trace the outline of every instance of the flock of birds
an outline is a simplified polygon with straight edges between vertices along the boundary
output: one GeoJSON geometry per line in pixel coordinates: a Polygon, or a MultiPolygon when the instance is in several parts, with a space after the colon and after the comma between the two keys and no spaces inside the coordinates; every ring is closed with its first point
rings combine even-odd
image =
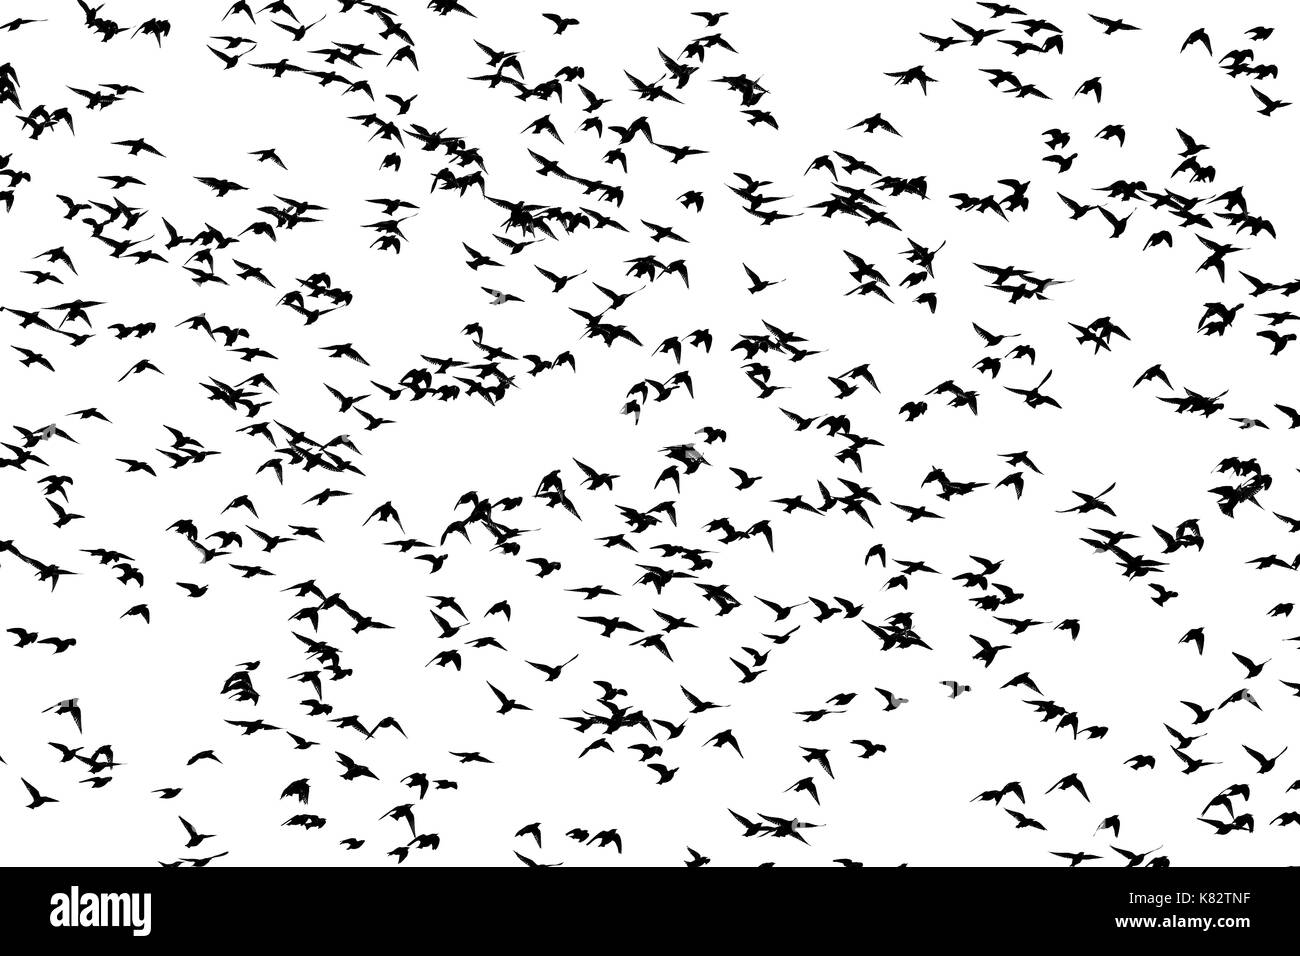
{"type": "MultiPolygon", "coordinates": [[[[268,819],[338,849],[337,863],[428,860],[457,833],[438,792],[459,789],[487,802],[498,752],[448,744],[483,723],[560,738],[570,761],[551,768],[557,780],[595,763],[643,766],[635,800],[605,807],[603,819],[496,820],[514,855],[479,863],[542,866],[635,862],[731,865],[738,841],[798,846],[802,864],[902,865],[841,841],[821,802],[836,792],[852,815],[876,787],[898,787],[895,712],[967,697],[1016,701],[1018,722],[1047,724],[1061,767],[1025,764],[1015,780],[964,780],[916,799],[989,809],[988,829],[1046,832],[1042,862],[1162,866],[1189,861],[1157,831],[1122,829],[1124,807],[1102,810],[1111,777],[1180,775],[1208,835],[1259,841],[1300,822],[1300,767],[1287,742],[1300,692],[1299,638],[1278,633],[1295,606],[1288,582],[1269,606],[1238,605],[1235,635],[1178,618],[1177,571],[1253,548],[1247,566],[1269,574],[1300,571],[1300,557],[1278,556],[1300,525],[1283,451],[1264,460],[1225,448],[1209,481],[1190,475],[1205,513],[1171,519],[1158,502],[1121,501],[1125,482],[1064,475],[1033,448],[991,447],[977,480],[942,455],[915,477],[891,462],[894,440],[944,415],[951,426],[1061,414],[1063,378],[1155,336],[1166,359],[1125,371],[1120,400],[1255,434],[1300,428],[1297,398],[1235,402],[1229,363],[1215,385],[1188,382],[1176,366],[1183,340],[1248,341],[1261,362],[1291,362],[1300,351],[1288,302],[1300,280],[1250,263],[1279,236],[1270,209],[1213,163],[1215,144],[1175,125],[1127,127],[1104,109],[1133,91],[1112,87],[1106,59],[1069,59],[1083,42],[1224,77],[1222,109],[1266,126],[1292,121],[1269,26],[1195,27],[1166,49],[1147,39],[1148,24],[1081,11],[974,1],[891,44],[900,62],[882,65],[885,94],[863,109],[855,94],[817,105],[833,119],[793,174],[764,170],[764,152],[798,110],[731,31],[761,12],[666,10],[617,72],[580,65],[619,8],[578,16],[484,3],[204,2],[122,23],[113,1],[51,0],[0,26],[1,218],[41,224],[52,245],[7,228],[0,393],[10,397],[0,474],[7,517],[36,514],[39,533],[0,532],[0,594],[84,605],[90,582],[116,579],[117,602],[88,608],[75,635],[0,601],[6,679],[55,674],[114,628],[183,628],[233,601],[260,613],[260,652],[201,678],[228,716],[178,762],[153,756],[148,738],[104,739],[96,707],[111,691],[86,674],[6,727],[0,748],[6,802],[34,813],[96,816],[100,791],[129,789],[146,813],[176,816],[171,849],[147,849],[164,867],[241,861],[241,836],[185,808],[190,792],[259,788],[268,819]],[[176,159],[168,121],[115,123],[114,114],[162,92],[61,59],[62,86],[27,79],[47,50],[101,47],[125,66],[183,44],[214,90],[234,74],[343,115],[372,159],[361,209],[295,187],[295,168],[315,161],[291,142],[242,141],[202,169],[176,159]],[[1110,727],[1104,700],[1065,699],[1025,663],[1029,645],[1066,658],[1090,640],[1091,598],[1054,610],[1017,577],[1016,539],[1050,518],[1101,578],[1138,591],[1171,621],[1161,654],[1170,672],[1209,675],[1222,693],[1161,704],[1110,727]],[[1071,296],[1073,277],[1000,258],[996,237],[978,250],[911,226],[923,202],[963,228],[1033,232],[1029,211],[1067,223],[1083,247],[1122,242],[1131,257],[1182,256],[1205,311],[1149,326],[1123,314],[1072,317],[1061,348],[1027,310],[1071,296]],[[420,468],[430,423],[489,410],[485,422],[584,383],[595,368],[627,371],[616,401],[593,388],[581,412],[618,430],[619,446],[592,445],[583,420],[553,421],[548,469],[509,472],[432,507],[385,492],[384,468],[420,468]],[[889,147],[928,121],[945,87],[963,85],[1047,115],[1063,100],[1095,110],[1095,126],[1036,130],[1026,173],[977,188],[889,163],[889,147]],[[835,262],[832,298],[862,304],[878,322],[929,322],[960,346],[965,366],[933,369],[929,357],[879,354],[822,340],[791,297],[764,305],[796,283],[769,254],[722,247],[695,253],[706,210],[738,235],[835,262]],[[431,583],[417,594],[421,651],[400,664],[468,689],[454,727],[436,741],[410,737],[407,765],[371,757],[376,741],[406,740],[422,701],[390,695],[356,648],[395,640],[410,628],[324,570],[326,559],[360,567],[396,560],[431,583]],[[636,837],[661,788],[679,787],[701,752],[710,764],[768,762],[786,783],[695,809],[707,825],[670,849],[636,837]],[[471,289],[479,304],[461,328],[410,326],[367,339],[369,268],[471,289]],[[808,534],[852,542],[856,591],[774,594],[744,580],[754,561],[803,565],[810,557],[784,542],[808,534]],[[917,550],[914,533],[995,499],[1014,516],[996,541],[950,541],[967,558],[955,567],[917,550]],[[899,670],[803,674],[797,709],[761,695],[813,645],[842,640],[899,670]],[[537,116],[492,148],[439,122],[440,101],[467,89],[491,94],[490,125],[526,109],[537,116]],[[104,473],[175,517],[110,540],[111,519],[78,494],[104,473]],[[1135,136],[1164,143],[1171,172],[1098,182],[1087,172],[1091,153],[1129,149],[1135,136]],[[728,441],[755,430],[798,445],[799,485],[768,477],[728,441]],[[103,295],[90,275],[188,283],[203,309],[103,295]],[[570,651],[546,657],[510,619],[541,587],[553,596],[547,629],[570,651]],[[58,177],[59,156],[94,137],[113,148],[114,165],[73,188],[58,177]],[[655,303],[713,283],[738,292],[738,333],[720,316],[655,303]],[[90,375],[95,404],[73,409],[15,398],[90,375]],[[231,751],[262,746],[278,754],[273,786],[227,767],[231,751]],[[291,273],[301,235],[336,228],[331,260],[291,273]],[[979,612],[979,635],[932,627],[931,599],[979,612]],[[728,147],[749,164],[655,198],[728,147]],[[477,56],[481,73],[456,77],[422,39],[428,35],[477,56]],[[745,721],[758,710],[816,745],[772,746],[745,721]],[[1046,90],[1033,82],[1036,60],[1068,59],[1078,87],[1046,90]],[[155,395],[156,425],[121,421],[125,395],[155,395]],[[675,129],[686,112],[708,111],[710,140],[687,143],[675,129]],[[666,409],[692,424],[663,445],[645,435],[666,409]],[[368,685],[388,714],[352,714],[351,684],[368,685]],[[442,233],[464,257],[432,257],[414,226],[442,233]],[[150,188],[164,168],[186,182],[188,204],[150,188]],[[909,663],[941,659],[949,679],[908,678],[909,663]],[[907,392],[895,370],[911,361],[934,384],[907,392]],[[455,575],[470,553],[496,567],[490,578],[455,575]],[[720,379],[739,397],[722,405],[696,399],[720,379]],[[458,229],[455,210],[472,208],[496,226],[458,229]],[[578,576],[568,551],[586,552],[600,576],[578,576]],[[1217,729],[1246,712],[1250,737],[1217,729]],[[738,626],[751,636],[733,643],[710,634],[738,626]],[[629,690],[647,679],[673,700],[629,690]],[[513,160],[528,172],[517,180],[495,171],[513,160]],[[868,760],[870,783],[842,777],[868,760]],[[1134,749],[1100,756],[1119,736],[1134,749]]],[[[436,467],[453,478],[475,447],[446,449],[436,467]]]]}

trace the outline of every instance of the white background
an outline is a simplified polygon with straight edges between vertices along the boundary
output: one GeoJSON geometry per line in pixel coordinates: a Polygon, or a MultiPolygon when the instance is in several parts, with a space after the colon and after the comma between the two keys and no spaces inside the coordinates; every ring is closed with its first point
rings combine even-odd
{"type": "Polygon", "coordinates": [[[79,645],[55,658],[47,647],[0,649],[1,858],[11,864],[147,864],[188,855],[176,814],[217,835],[200,852],[231,851],[222,863],[296,865],[391,863],[382,854],[403,841],[404,824],[378,820],[415,796],[398,779],[413,770],[460,781],[416,806],[420,832],[439,832],[437,853],[415,852],[407,864],[514,865],[511,850],[569,865],[677,865],[687,845],[729,865],[827,863],[842,856],[880,865],[1050,865],[1049,851],[1088,850],[1122,863],[1094,831],[1104,816],[1119,813],[1125,848],[1161,847],[1174,863],[1280,865],[1294,861],[1298,831],[1266,822],[1298,802],[1282,793],[1298,771],[1290,753],[1264,778],[1241,743],[1273,755],[1295,737],[1296,705],[1276,679],[1300,680],[1289,623],[1266,612],[1297,596],[1292,573],[1243,563],[1270,552],[1290,558],[1300,542],[1265,510],[1244,506],[1228,519],[1206,490],[1225,481],[1212,470],[1226,456],[1257,457],[1274,479],[1268,509],[1298,514],[1295,443],[1271,403],[1295,404],[1294,347],[1271,359],[1251,312],[1287,308],[1280,296],[1251,301],[1223,339],[1196,335],[1202,302],[1242,301],[1244,282],[1193,273],[1206,251],[1164,214],[1140,207],[1120,241],[1095,214],[1071,223],[1053,192],[1102,202],[1095,189],[1117,178],[1193,195],[1244,185],[1252,209],[1272,220],[1281,239],[1242,236],[1231,262],[1262,278],[1291,279],[1295,108],[1262,118],[1245,79],[1232,80],[1213,65],[1218,54],[1251,45],[1260,61],[1283,65],[1274,98],[1291,98],[1297,22],[1280,4],[1124,3],[1122,15],[1143,31],[1105,37],[1079,7],[1042,3],[1031,11],[1066,29],[1066,55],[1012,57],[990,41],[937,55],[917,31],[949,36],[954,17],[983,24],[974,4],[744,4],[719,26],[737,54],[711,50],[683,103],[638,104],[621,71],[660,76],[656,46],[673,53],[708,30],[688,14],[699,3],[564,4],[582,23],[559,38],[532,3],[476,3],[477,19],[424,12],[420,4],[390,2],[416,40],[420,71],[384,63],[395,43],[374,37],[376,22],[330,4],[295,3],[304,21],[328,14],[301,45],[260,17],[220,20],[224,2],[166,5],[116,0],[103,12],[124,24],[166,15],[168,39],[99,43],[72,4],[8,4],[13,13],[49,20],[0,37],[0,59],[16,65],[24,107],[74,105],[76,126],[26,140],[10,119],[4,151],[34,182],[21,186],[0,235],[5,303],[18,309],[81,297],[106,303],[91,313],[98,335],[77,351],[6,314],[5,343],[41,349],[59,370],[0,364],[4,420],[32,428],[58,419],[78,443],[42,443],[49,469],[0,470],[4,536],[24,552],[77,571],[52,593],[13,557],[0,558],[0,625],[76,637],[79,645]],[[641,139],[626,147],[630,165],[622,210],[598,206],[632,231],[605,230],[542,243],[494,271],[463,268],[462,241],[506,262],[492,238],[504,212],[477,196],[428,193],[443,154],[420,153],[409,141],[397,174],[377,169],[389,148],[346,117],[393,110],[298,77],[229,70],[203,49],[207,36],[237,32],[260,40],[259,62],[308,56],[328,40],[364,42],[384,51],[366,71],[380,95],[420,93],[407,120],[464,137],[482,150],[490,196],[584,206],[575,184],[537,178],[524,146],[611,183],[622,175],[599,162],[611,139],[576,132],[581,101],[522,102],[464,78],[487,71],[474,40],[519,52],[532,83],[582,63],[588,88],[615,101],[602,111],[608,126],[646,114],[658,139],[710,151],[674,166],[641,139]],[[63,219],[56,193],[107,200],[99,175],[131,172],[147,182],[119,195],[151,212],[132,236],[162,234],[160,215],[188,235],[208,224],[238,234],[277,193],[329,207],[276,243],[250,236],[218,258],[230,287],[194,286],[178,262],[135,267],[63,219]],[[351,396],[393,384],[422,354],[476,359],[460,329],[475,321],[513,355],[573,350],[579,365],[526,381],[495,406],[368,401],[364,407],[400,423],[362,434],[360,418],[340,415],[322,380],[351,396]],[[584,521],[532,501],[507,517],[525,536],[523,557],[543,555],[564,563],[545,581],[476,539],[449,541],[439,574],[381,544],[402,535],[363,520],[382,501],[398,507],[409,534],[434,543],[466,490],[524,496],[560,467],[584,521]],[[283,679],[307,666],[287,618],[301,603],[280,589],[309,577],[394,628],[352,636],[337,611],[319,633],[341,650],[353,679],[326,686],[336,716],[393,714],[409,738],[364,739],[307,717],[296,703],[310,692],[283,679]],[[898,176],[926,175],[930,198],[885,200],[902,232],[809,213],[766,229],[724,187],[737,169],[771,182],[792,212],[830,195],[812,157],[839,149],[898,176]],[[253,472],[272,449],[233,430],[248,423],[205,399],[198,382],[265,372],[278,387],[272,418],[319,437],[350,433],[367,478],[253,472]],[[639,537],[709,548],[717,564],[704,580],[729,584],[745,607],[719,619],[686,581],[660,596],[634,584],[639,557],[590,540],[622,529],[615,507],[678,500],[679,525],[639,537]],[[614,753],[576,754],[589,741],[559,719],[593,706],[594,680],[611,680],[650,716],[679,721],[687,712],[678,685],[731,708],[691,718],[664,761],[681,770],[668,786],[623,748],[644,738],[618,733],[614,753]],[[915,613],[916,628],[935,649],[885,653],[860,622],[804,623],[755,685],[739,685],[730,658],[776,629],[753,595],[795,604],[810,594],[866,602],[865,618],[915,613]],[[665,277],[611,316],[627,323],[648,347],[609,350],[589,340],[568,308],[597,309],[602,297],[575,281],[560,296],[531,267],[574,273],[626,292],[622,261],[648,253],[687,258],[691,288],[665,277]],[[276,573],[250,582],[163,530],[176,519],[243,531],[244,515],[219,513],[236,494],[249,493],[262,516],[249,524],[282,534],[290,522],[321,527],[326,543],[291,543],[250,562],[276,573]],[[1156,554],[1151,526],[1200,517],[1205,552],[1179,552],[1159,580],[1182,596],[1164,608],[1078,540],[1088,527],[1125,528],[1156,554]],[[927,505],[946,517],[905,525],[900,511],[874,508],[875,530],[848,516],[780,515],[771,498],[803,494],[841,475],[871,486],[883,500],[927,505]],[[729,350],[766,318],[826,351],[795,366],[768,356],[775,382],[790,386],[768,402],[756,397],[729,350]],[[708,326],[713,354],[687,350],[696,401],[679,392],[634,423],[618,413],[625,391],[644,377],[665,380],[674,360],[650,352],[662,338],[708,326]],[[1181,699],[1211,706],[1247,684],[1231,651],[1274,662],[1250,685],[1264,710],[1235,705],[1199,729],[1192,754],[1223,761],[1188,778],[1169,751],[1163,723],[1191,732],[1181,699]],[[1006,560],[997,578],[1028,596],[1005,610],[1048,622],[1017,639],[949,578],[971,567],[968,554],[1006,560]],[[688,617],[700,626],[668,638],[676,661],[605,638],[577,614],[616,613],[650,631],[653,607],[688,617]],[[831,457],[842,446],[813,431],[793,434],[777,403],[807,416],[842,412],[885,447],[865,450],[861,476],[831,457]],[[730,436],[679,495],[651,485],[668,462],[658,450],[713,424],[730,436]],[[298,277],[323,270],[356,302],[311,327],[274,302],[298,277]],[[1049,697],[1111,732],[1085,741],[1039,724],[1019,694],[998,685],[1028,670],[1049,697]],[[1143,368],[1160,361],[1177,386],[1227,393],[1227,410],[1211,419],[1175,415],[1157,384],[1129,388],[1143,368]],[[1250,782],[1258,832],[1219,837],[1195,818],[1220,788],[1250,782]],[[370,197],[401,196],[421,206],[399,256],[369,249],[370,197]],[[248,367],[203,335],[173,327],[196,312],[246,329],[278,359],[248,367]],[[113,744],[122,765],[109,786],[92,792],[45,742],[113,744]],[[1070,282],[1012,308],[971,262],[1012,263],[1070,282]],[[790,840],[743,840],[727,808],[823,823],[806,848],[790,840]],[[946,196],[1003,192],[996,179],[1032,179],[1029,213],[960,215],[946,196]],[[1038,363],[1007,362],[995,383],[970,368],[985,352],[970,323],[1028,341],[1038,363]],[[736,95],[709,81],[723,73],[760,77],[781,130],[747,126],[736,95]],[[1020,779],[1047,833],[1015,829],[975,792],[1020,779]],[[934,247],[939,313],[909,302],[905,236],[934,247]],[[894,281],[895,305],[841,294],[851,287],[843,248],[874,262],[894,281]],[[980,416],[929,397],[930,412],[913,424],[896,409],[949,377],[980,392],[980,416]],[[880,568],[861,557],[875,543],[941,571],[883,592],[880,568]],[[80,277],[36,289],[17,271],[54,244],[76,259],[80,277]],[[721,547],[700,526],[727,514],[739,528],[769,517],[777,531],[774,555],[757,540],[721,547]],[[180,471],[163,471],[164,423],[223,453],[180,471]],[[1214,185],[1171,179],[1184,129],[1210,148],[1214,185]],[[452,642],[437,641],[425,594],[456,594],[473,622],[452,642]],[[60,531],[35,480],[46,473],[72,474],[71,509],[88,517],[60,531]],[[1109,315],[1132,337],[1094,357],[1066,325],[1109,315]],[[1028,449],[1046,476],[1030,476],[1023,500],[993,486],[1007,471],[997,453],[1028,449]],[[289,780],[313,781],[310,811],[329,820],[313,833],[279,825],[300,807],[277,798],[289,780]],[[88,114],[64,87],[129,82],[145,92],[88,114]],[[146,575],[146,588],[120,586],[82,547],[123,550],[146,575]],[[1018,99],[994,91],[977,69],[1009,67],[1054,98],[1018,99]],[[884,395],[865,390],[840,403],[826,377],[869,361],[884,395]],[[1042,129],[1067,128],[1080,157],[1068,174],[1043,163],[1042,129]],[[322,743],[306,754],[280,733],[241,737],[223,721],[257,716],[322,743]],[[255,709],[218,694],[237,662],[257,659],[255,709]],[[447,644],[492,634],[508,649],[465,649],[465,670],[422,665],[447,644]],[[938,503],[925,473],[936,464],[954,478],[990,482],[970,497],[938,503]],[[1000,386],[1032,387],[1048,368],[1061,409],[1030,410],[1000,386]],[[1117,481],[1105,522],[1058,513],[1075,499],[1117,481]],[[562,836],[565,829],[618,827],[627,852],[581,847],[562,836]],[[615,493],[580,491],[571,456],[620,475],[615,493]],[[793,713],[856,690],[848,713],[805,725],[793,713]],[[971,632],[1013,647],[987,672],[972,660],[971,632]],[[882,75],[922,63],[938,81],[925,96],[882,75]],[[373,767],[381,781],[340,782],[336,748],[373,767]],[[262,266],[280,290],[237,281],[228,255],[262,266]],[[115,340],[107,324],[156,321],[159,332],[142,341],[115,340]],[[846,128],[880,110],[904,135],[900,139],[846,128]],[[691,244],[650,243],[638,219],[673,225],[691,244]],[[830,747],[837,779],[800,760],[800,746],[830,747]],[[757,296],[748,295],[741,262],[785,282],[757,296]],[[67,718],[40,713],[77,696],[86,716],[81,738],[67,718]],[[318,347],[352,341],[372,366],[327,359],[318,347]],[[485,680],[535,709],[499,717],[485,680]],[[250,188],[220,201],[193,176],[230,178],[250,188]],[[1216,58],[1177,46],[1196,25],[1214,36],[1216,58]],[[1093,795],[1043,794],[1055,779],[1077,771],[1093,795]],[[624,597],[587,603],[562,589],[598,582],[624,597]],[[561,680],[548,685],[525,661],[557,663],[579,652],[561,680]],[[127,156],[113,141],[143,136],[167,158],[127,156]],[[566,140],[518,135],[548,111],[566,140]],[[354,492],[319,510],[299,504],[323,486],[354,492]],[[746,758],[700,746],[732,727],[746,758]],[[21,775],[61,802],[29,811],[21,775]],[[166,372],[116,382],[131,363],[148,356],[166,372]],[[1194,625],[1210,635],[1204,658],[1176,639],[1194,625]],[[148,458],[160,476],[127,475],[114,458],[148,458]],[[491,308],[480,285],[504,288],[527,300],[491,308]],[[732,464],[765,479],[745,494],[733,491],[732,464]],[[702,215],[681,209],[674,198],[690,187],[705,194],[702,215]],[[1176,231],[1175,248],[1140,251],[1156,228],[1176,231]],[[1092,137],[1106,123],[1125,123],[1123,149],[1092,137]],[[872,688],[887,687],[912,701],[886,714],[872,688]],[[1070,94],[1085,78],[1101,75],[1103,102],[1070,94]],[[494,765],[456,766],[448,751],[480,750],[494,765]],[[1121,763],[1138,752],[1156,754],[1157,770],[1134,773],[1121,763]],[[274,146],[288,172],[252,161],[249,150],[274,146]],[[512,838],[523,825],[541,821],[545,847],[512,838]],[[508,596],[514,619],[481,621],[483,611],[508,596]],[[1067,616],[1083,621],[1078,643],[1049,627],[1067,616]],[[60,417],[95,404],[113,425],[60,417]],[[889,747],[868,762],[855,758],[858,737],[889,747]],[[215,748],[224,763],[184,767],[190,755],[215,748]],[[175,581],[211,585],[208,597],[191,602],[175,581]],[[815,776],[823,805],[788,785],[815,776]],[[1239,430],[1228,416],[1259,417],[1272,429],[1239,430]],[[956,679],[975,688],[956,701],[938,681],[956,679]],[[1266,22],[1279,28],[1262,44],[1242,30],[1266,22]],[[147,600],[154,623],[118,619],[147,600]],[[353,855],[336,845],[349,834],[369,840],[353,855]],[[148,792],[183,785],[174,801],[148,792]]]}

